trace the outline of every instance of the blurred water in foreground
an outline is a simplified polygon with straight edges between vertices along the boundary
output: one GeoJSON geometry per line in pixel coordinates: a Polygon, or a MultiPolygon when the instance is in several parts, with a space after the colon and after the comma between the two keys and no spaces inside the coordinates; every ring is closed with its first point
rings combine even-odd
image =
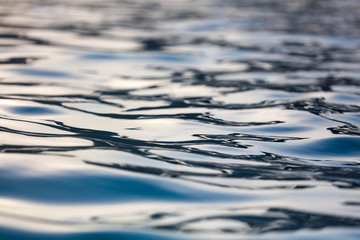
{"type": "Polygon", "coordinates": [[[222,239],[284,240],[317,239],[360,239],[360,0],[170,0],[0,0],[0,239],[222,239]]]}

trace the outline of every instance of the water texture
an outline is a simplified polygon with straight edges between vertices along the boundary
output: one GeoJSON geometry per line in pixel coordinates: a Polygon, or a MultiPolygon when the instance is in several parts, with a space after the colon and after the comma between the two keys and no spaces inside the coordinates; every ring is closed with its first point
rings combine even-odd
{"type": "Polygon", "coordinates": [[[73,240],[104,239],[230,239],[269,240],[360,239],[360,0],[174,0],[170,1],[152,0],[0,0],[0,239],[69,239],[73,240]]]}

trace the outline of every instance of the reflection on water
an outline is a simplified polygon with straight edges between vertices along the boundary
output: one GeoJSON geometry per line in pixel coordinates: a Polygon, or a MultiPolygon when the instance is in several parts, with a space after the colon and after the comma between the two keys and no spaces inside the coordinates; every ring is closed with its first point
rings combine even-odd
{"type": "Polygon", "coordinates": [[[360,67],[360,3],[356,0],[260,0],[136,1],[116,0],[42,1],[32,0],[0,1],[0,239],[290,239],[360,239],[360,213],[360,129],[360,67]]]}

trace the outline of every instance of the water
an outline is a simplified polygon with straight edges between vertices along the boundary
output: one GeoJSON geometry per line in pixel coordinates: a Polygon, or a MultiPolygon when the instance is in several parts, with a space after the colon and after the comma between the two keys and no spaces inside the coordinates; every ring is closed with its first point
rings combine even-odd
{"type": "Polygon", "coordinates": [[[178,0],[174,1],[146,0],[129,1],[123,0],[61,0],[51,1],[29,0],[14,1],[0,0],[0,239],[256,239],[267,240],[360,239],[360,87],[360,0],[240,0],[178,0]]]}

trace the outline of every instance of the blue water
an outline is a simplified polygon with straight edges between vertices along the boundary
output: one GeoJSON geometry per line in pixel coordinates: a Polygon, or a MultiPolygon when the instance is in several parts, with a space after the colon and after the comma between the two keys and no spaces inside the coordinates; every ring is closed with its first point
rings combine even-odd
{"type": "Polygon", "coordinates": [[[184,239],[315,240],[360,239],[360,27],[360,2],[356,0],[199,0],[194,1],[182,0],[165,1],[155,0],[66,0],[44,1],[29,0],[13,1],[0,0],[0,239],[38,240],[43,239],[138,239],[184,239]]]}

